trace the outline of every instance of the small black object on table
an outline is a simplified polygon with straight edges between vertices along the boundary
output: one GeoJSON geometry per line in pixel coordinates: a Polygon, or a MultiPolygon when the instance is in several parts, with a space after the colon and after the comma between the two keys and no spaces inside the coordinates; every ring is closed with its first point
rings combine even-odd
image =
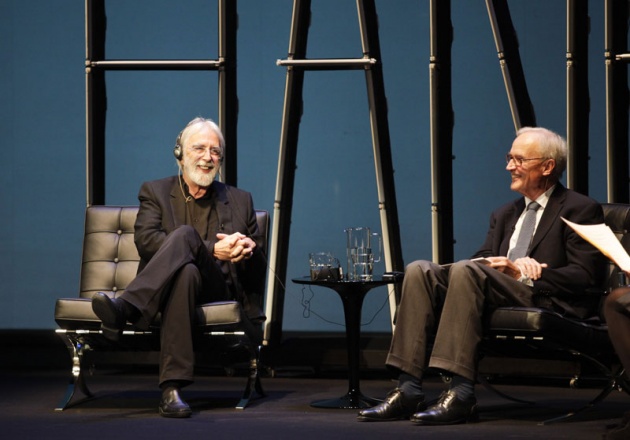
{"type": "Polygon", "coordinates": [[[330,288],[336,291],[341,298],[343,305],[345,318],[349,375],[349,390],[343,397],[312,402],[310,406],[321,408],[333,408],[356,409],[368,408],[376,405],[382,401],[361,394],[359,383],[360,343],[361,309],[365,295],[373,288],[388,284],[394,283],[395,279],[376,279],[369,281],[353,281],[313,280],[309,277],[291,279],[296,284],[311,285],[330,288]]]}

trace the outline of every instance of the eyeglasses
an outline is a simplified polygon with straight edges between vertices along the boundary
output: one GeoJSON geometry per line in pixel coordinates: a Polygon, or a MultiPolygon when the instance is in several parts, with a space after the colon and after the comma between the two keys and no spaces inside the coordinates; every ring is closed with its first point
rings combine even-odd
{"type": "Polygon", "coordinates": [[[191,147],[190,148],[195,155],[199,156],[203,156],[207,150],[209,151],[211,156],[221,158],[222,156],[222,152],[221,148],[217,147],[206,147],[198,145],[195,145],[191,147]]]}
{"type": "Polygon", "coordinates": [[[522,166],[524,161],[525,162],[535,160],[545,160],[547,159],[542,157],[534,158],[525,158],[518,156],[514,156],[510,154],[506,154],[506,163],[508,164],[513,160],[516,166],[522,166]]]}

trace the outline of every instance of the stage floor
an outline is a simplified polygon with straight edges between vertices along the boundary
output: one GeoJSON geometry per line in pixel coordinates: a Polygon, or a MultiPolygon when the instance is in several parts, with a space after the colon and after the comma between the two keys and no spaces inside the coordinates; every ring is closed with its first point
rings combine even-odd
{"type": "MultiPolygon", "coordinates": [[[[10,439],[65,439],[71,438],[120,440],[131,439],[187,439],[200,438],[223,439],[395,439],[412,437],[438,439],[532,439],[599,439],[608,426],[615,424],[624,412],[630,410],[630,396],[615,391],[602,402],[571,421],[544,425],[540,422],[580,407],[598,394],[598,388],[574,389],[559,385],[542,386],[506,384],[498,385],[499,390],[519,398],[534,401],[534,405],[518,404],[505,400],[481,386],[477,387],[481,422],[467,425],[432,427],[415,426],[407,421],[380,423],[363,423],[355,421],[357,410],[319,409],[309,406],[312,401],[343,396],[347,392],[348,382],[338,373],[324,377],[298,371],[282,371],[275,377],[263,377],[263,386],[268,396],[253,400],[245,410],[234,410],[245,382],[244,376],[230,377],[209,373],[200,375],[196,383],[184,390],[184,396],[193,409],[193,416],[188,419],[164,419],[157,414],[157,406],[160,394],[156,384],[157,372],[134,369],[98,371],[87,380],[96,397],[62,411],[53,410],[64,393],[69,377],[69,371],[56,370],[0,371],[0,437],[10,439]]],[[[361,381],[361,391],[371,397],[382,398],[395,384],[386,377],[378,376],[361,381]]],[[[428,398],[436,398],[445,386],[437,376],[424,381],[428,398]]]]}

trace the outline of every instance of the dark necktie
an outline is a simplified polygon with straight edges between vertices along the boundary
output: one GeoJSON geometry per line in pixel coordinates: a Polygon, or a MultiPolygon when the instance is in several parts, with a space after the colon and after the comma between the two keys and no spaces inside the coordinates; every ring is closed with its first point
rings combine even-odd
{"type": "Polygon", "coordinates": [[[536,211],[540,208],[540,204],[534,201],[529,203],[526,212],[515,247],[509,252],[508,258],[513,261],[519,258],[525,257],[534,232],[536,221],[536,211]]]}

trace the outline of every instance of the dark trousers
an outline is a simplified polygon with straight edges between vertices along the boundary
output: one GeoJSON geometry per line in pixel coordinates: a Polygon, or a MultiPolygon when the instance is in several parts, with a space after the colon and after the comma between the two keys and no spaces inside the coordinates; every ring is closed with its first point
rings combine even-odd
{"type": "Polygon", "coordinates": [[[410,263],[406,269],[394,333],[386,365],[421,379],[427,366],[437,368],[472,380],[476,380],[477,362],[477,348],[482,336],[483,312],[490,306],[533,306],[533,289],[496,270],[469,260],[464,260],[445,267],[426,261],[421,260],[410,263]],[[430,359],[427,364],[427,340],[436,334],[430,359]]]}
{"type": "Polygon", "coordinates": [[[199,234],[190,226],[182,226],[168,235],[159,250],[128,286],[126,291],[119,297],[137,308],[142,315],[135,325],[147,329],[155,320],[157,315],[161,312],[160,342],[161,346],[159,384],[172,380],[188,383],[193,382],[194,356],[192,330],[194,325],[195,305],[228,298],[228,289],[223,275],[216,261],[209,253],[199,234]]]}

